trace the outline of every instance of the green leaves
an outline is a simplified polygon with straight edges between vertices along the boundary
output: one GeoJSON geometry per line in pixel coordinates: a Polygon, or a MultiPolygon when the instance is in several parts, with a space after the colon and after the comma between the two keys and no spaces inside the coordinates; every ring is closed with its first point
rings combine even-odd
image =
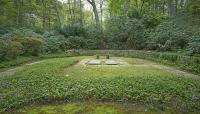
{"type": "Polygon", "coordinates": [[[67,68],[68,67],[74,64],[83,57],[73,57],[71,58],[65,58],[49,59],[39,64],[28,66],[14,75],[0,78],[0,111],[4,111],[6,109],[22,106],[28,103],[38,102],[57,101],[73,101],[93,99],[97,100],[119,102],[133,102],[151,104],[158,105],[171,103],[172,101],[177,103],[177,102],[192,109],[198,109],[200,105],[199,99],[200,97],[200,93],[199,89],[200,87],[199,80],[195,80],[181,77],[177,77],[167,72],[162,71],[157,69],[145,67],[146,68],[132,67],[86,67],[82,68],[80,67],[77,69],[73,67],[67,68]],[[64,68],[68,69],[63,73],[64,68]],[[68,73],[68,77],[64,76],[68,73]]]}

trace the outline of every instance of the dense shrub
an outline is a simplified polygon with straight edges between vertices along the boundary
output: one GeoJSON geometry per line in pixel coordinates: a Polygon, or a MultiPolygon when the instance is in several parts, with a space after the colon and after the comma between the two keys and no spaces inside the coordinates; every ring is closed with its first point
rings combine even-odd
{"type": "Polygon", "coordinates": [[[189,44],[187,48],[187,52],[189,55],[200,54],[200,35],[196,35],[198,36],[193,36],[189,42],[189,44]]]}
{"type": "Polygon", "coordinates": [[[159,13],[155,12],[151,12],[143,14],[142,18],[141,19],[141,20],[145,27],[146,28],[150,29],[154,28],[160,24],[166,17],[165,15],[159,15],[159,13]]]}
{"type": "Polygon", "coordinates": [[[83,48],[86,44],[85,39],[83,37],[75,36],[69,36],[71,37],[67,38],[67,42],[66,43],[67,49],[79,49],[83,48]]]}
{"type": "Polygon", "coordinates": [[[85,30],[83,26],[81,24],[77,23],[76,24],[68,25],[64,25],[63,29],[61,31],[61,35],[62,33],[65,37],[74,36],[84,36],[85,32],[85,30]]]}
{"type": "Polygon", "coordinates": [[[42,38],[42,35],[39,34],[30,29],[15,29],[11,31],[2,35],[1,37],[4,39],[13,39],[18,38],[31,37],[38,38],[42,38]]]}
{"type": "Polygon", "coordinates": [[[16,38],[15,40],[16,42],[20,42],[23,46],[23,54],[21,55],[31,55],[35,56],[38,55],[41,50],[42,42],[43,41],[35,38],[28,37],[26,38],[16,38]]]}
{"type": "Polygon", "coordinates": [[[66,42],[67,42],[66,38],[62,35],[54,35],[56,34],[46,32],[43,36],[45,37],[43,39],[45,43],[44,44],[43,49],[43,53],[55,53],[66,50],[66,42]]]}
{"type": "Polygon", "coordinates": [[[189,34],[187,34],[187,32],[179,28],[175,23],[171,22],[166,22],[161,24],[156,28],[156,29],[150,36],[151,42],[149,42],[148,48],[151,49],[155,49],[163,51],[173,51],[178,49],[182,49],[186,47],[187,45],[189,34]]]}
{"type": "Polygon", "coordinates": [[[13,41],[7,40],[8,41],[0,39],[0,61],[8,60],[13,59],[20,55],[22,52],[22,51],[23,45],[22,47],[21,43],[13,41]]]}
{"type": "Polygon", "coordinates": [[[187,8],[189,11],[190,12],[193,14],[198,15],[200,14],[200,0],[190,0],[187,6],[187,8]]]}
{"type": "Polygon", "coordinates": [[[90,26],[88,26],[87,29],[85,39],[86,43],[84,47],[84,48],[89,49],[100,49],[104,48],[104,34],[102,30],[102,28],[92,25],[90,26]]]}
{"type": "Polygon", "coordinates": [[[135,19],[130,19],[126,17],[122,16],[118,16],[116,17],[112,17],[108,20],[106,22],[106,26],[105,31],[107,39],[107,41],[105,41],[109,44],[113,44],[114,42],[114,45],[107,45],[107,48],[127,49],[141,49],[143,48],[145,44],[144,43],[144,27],[142,23],[139,20],[135,19]]]}
{"type": "Polygon", "coordinates": [[[143,49],[145,45],[144,34],[144,27],[142,23],[138,20],[137,19],[133,19],[131,20],[126,23],[125,24],[126,27],[123,29],[128,32],[127,33],[129,36],[127,40],[128,49],[143,49]]]}

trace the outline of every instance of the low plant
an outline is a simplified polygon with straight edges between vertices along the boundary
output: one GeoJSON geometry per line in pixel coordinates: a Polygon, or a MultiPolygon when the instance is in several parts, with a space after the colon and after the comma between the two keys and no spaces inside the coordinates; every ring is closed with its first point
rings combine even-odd
{"type": "Polygon", "coordinates": [[[82,57],[78,58],[63,58],[49,59],[39,64],[32,65],[27,67],[11,76],[4,77],[0,78],[0,90],[2,93],[0,99],[0,112],[11,109],[19,107],[26,105],[30,103],[39,102],[62,101],[82,101],[90,99],[103,101],[116,102],[120,102],[141,103],[154,105],[158,106],[165,105],[173,107],[184,109],[188,111],[199,110],[200,104],[199,100],[200,96],[199,89],[200,88],[199,79],[195,79],[182,77],[179,77],[168,72],[165,72],[162,70],[152,68],[148,68],[132,67],[93,67],[89,68],[83,67],[84,68],[76,67],[68,67],[78,62],[82,57]],[[66,72],[62,71],[66,68],[66,72]]]}

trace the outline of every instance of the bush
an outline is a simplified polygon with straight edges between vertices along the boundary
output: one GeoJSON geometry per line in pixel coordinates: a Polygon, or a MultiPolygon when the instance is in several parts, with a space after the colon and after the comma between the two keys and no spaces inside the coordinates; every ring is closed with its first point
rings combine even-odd
{"type": "Polygon", "coordinates": [[[156,28],[155,32],[152,32],[150,36],[151,41],[150,42],[148,46],[149,49],[155,49],[163,51],[172,51],[185,48],[187,45],[189,34],[183,30],[178,27],[175,23],[171,22],[166,22],[161,24],[156,28]]]}
{"type": "Polygon", "coordinates": [[[145,28],[151,29],[154,28],[160,24],[166,17],[166,16],[159,14],[161,13],[155,12],[157,13],[153,12],[149,12],[149,13],[144,14],[141,19],[142,23],[144,24],[145,28]]]}
{"type": "Polygon", "coordinates": [[[84,47],[85,47],[86,43],[84,38],[83,37],[75,36],[71,36],[68,38],[67,39],[66,45],[67,49],[80,49],[84,47]]]}
{"type": "Polygon", "coordinates": [[[190,41],[187,48],[187,54],[189,55],[200,54],[200,36],[193,36],[190,41]]]}
{"type": "Polygon", "coordinates": [[[9,41],[1,40],[0,38],[0,61],[3,61],[13,59],[20,55],[22,53],[22,49],[24,47],[20,44],[22,43],[16,42],[15,42],[8,40],[9,41]]]}
{"type": "Polygon", "coordinates": [[[107,38],[106,41],[109,45],[107,45],[108,48],[112,48],[113,48],[113,45],[110,46],[110,44],[116,44],[114,46],[115,47],[118,49],[140,49],[144,48],[145,43],[144,38],[144,27],[143,25],[139,20],[135,19],[130,19],[126,17],[122,16],[118,16],[116,17],[112,17],[106,21],[106,27],[105,29],[107,38]]]}
{"type": "Polygon", "coordinates": [[[20,42],[23,46],[23,54],[21,55],[30,55],[37,56],[41,50],[42,44],[43,43],[42,40],[41,40],[34,38],[29,37],[25,38],[16,38],[15,40],[16,42],[20,42]]]}
{"type": "Polygon", "coordinates": [[[199,15],[200,13],[200,0],[190,0],[188,4],[187,9],[190,11],[188,12],[192,12],[190,13],[197,15],[195,14],[199,15]]]}
{"type": "Polygon", "coordinates": [[[66,44],[67,40],[66,39],[63,35],[55,35],[52,33],[47,33],[47,32],[42,36],[44,36],[43,41],[44,39],[45,43],[43,47],[43,52],[46,53],[55,53],[59,52],[64,51],[67,49],[66,44]]]}
{"type": "Polygon", "coordinates": [[[104,46],[104,35],[102,29],[103,28],[100,28],[94,25],[92,25],[88,27],[87,28],[85,39],[86,43],[84,47],[87,49],[102,49],[104,46]]]}
{"type": "Polygon", "coordinates": [[[137,19],[134,19],[130,20],[126,23],[124,24],[126,24],[124,30],[127,31],[128,38],[127,40],[127,44],[129,49],[143,49],[145,45],[144,34],[144,27],[142,23],[138,20],[137,19]],[[125,30],[126,29],[128,30],[125,30]]]}
{"type": "Polygon", "coordinates": [[[61,32],[65,37],[74,36],[84,36],[85,32],[85,30],[81,24],[77,23],[78,24],[68,25],[64,25],[63,30],[62,28],[61,32]]]}
{"type": "Polygon", "coordinates": [[[38,38],[42,38],[42,35],[39,34],[30,29],[25,29],[21,28],[23,29],[14,29],[14,30],[3,35],[2,36],[3,39],[11,39],[20,38],[29,37],[38,38]]]}

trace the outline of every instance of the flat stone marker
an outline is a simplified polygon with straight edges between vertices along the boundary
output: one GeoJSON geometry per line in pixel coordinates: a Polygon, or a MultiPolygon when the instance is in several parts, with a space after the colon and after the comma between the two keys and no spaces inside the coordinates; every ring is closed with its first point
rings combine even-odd
{"type": "Polygon", "coordinates": [[[100,65],[101,63],[101,61],[99,60],[91,60],[86,64],[91,65],[100,65]]]}
{"type": "Polygon", "coordinates": [[[108,65],[118,65],[119,63],[117,61],[113,60],[109,60],[105,61],[105,64],[108,65]]]}

